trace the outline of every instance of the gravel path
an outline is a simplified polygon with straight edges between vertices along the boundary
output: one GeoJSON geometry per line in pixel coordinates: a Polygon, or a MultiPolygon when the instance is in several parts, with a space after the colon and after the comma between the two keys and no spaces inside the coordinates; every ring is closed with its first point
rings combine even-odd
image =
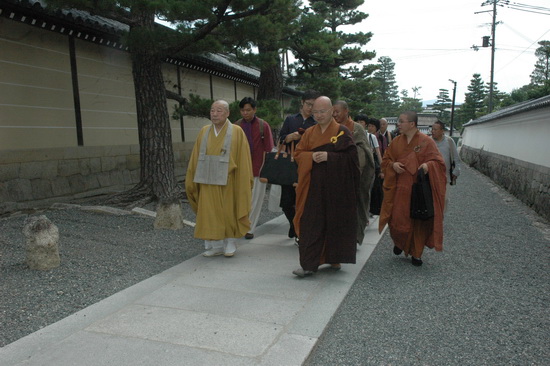
{"type": "MultiPolygon", "coordinates": [[[[27,215],[23,215],[0,219],[0,347],[53,323],[103,299],[203,252],[203,241],[193,238],[193,228],[186,226],[180,230],[154,230],[152,218],[135,215],[119,216],[95,213],[72,208],[68,209],[51,209],[38,213],[46,215],[59,229],[61,266],[51,271],[32,271],[25,266],[25,240],[21,230],[27,215]]],[[[259,225],[281,214],[267,211],[267,193],[259,225]]],[[[188,204],[183,204],[184,219],[195,222],[195,217],[188,204]]]]}
{"type": "Polygon", "coordinates": [[[318,366],[328,365],[548,365],[550,358],[550,263],[549,258],[550,232],[548,223],[542,218],[475,170],[465,167],[457,186],[451,188],[451,203],[445,222],[445,243],[443,252],[425,251],[423,267],[418,268],[411,265],[410,260],[392,255],[393,244],[387,232],[383,237],[326,330],[319,343],[306,364],[318,366]]]}

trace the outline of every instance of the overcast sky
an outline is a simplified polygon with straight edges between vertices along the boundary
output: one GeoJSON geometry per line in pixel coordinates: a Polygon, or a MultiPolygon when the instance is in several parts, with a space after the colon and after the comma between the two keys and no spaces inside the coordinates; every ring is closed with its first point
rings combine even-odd
{"type": "MultiPolygon", "coordinates": [[[[484,82],[490,82],[491,48],[480,48],[477,52],[471,49],[471,45],[481,45],[482,37],[491,35],[492,12],[482,12],[492,10],[492,5],[482,6],[483,0],[366,0],[360,9],[370,16],[359,25],[355,25],[355,29],[373,33],[373,37],[366,48],[377,52],[375,63],[380,56],[389,56],[395,63],[396,80],[400,91],[407,88],[412,97],[411,87],[420,86],[420,98],[424,100],[436,99],[440,88],[449,89],[451,98],[453,85],[448,79],[454,79],[457,83],[456,103],[462,103],[465,93],[474,73],[480,73],[484,82]]],[[[534,54],[540,40],[550,40],[550,15],[532,13],[499,6],[497,10],[497,21],[502,22],[496,28],[495,77],[499,90],[509,92],[530,82],[530,76],[536,61],[534,54]]],[[[516,3],[550,8],[550,0],[520,0],[516,3]]]]}

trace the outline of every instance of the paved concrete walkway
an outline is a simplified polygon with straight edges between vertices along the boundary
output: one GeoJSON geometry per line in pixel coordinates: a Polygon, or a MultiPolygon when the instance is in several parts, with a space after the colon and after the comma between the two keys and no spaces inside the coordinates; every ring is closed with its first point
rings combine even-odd
{"type": "Polygon", "coordinates": [[[76,365],[80,366],[117,365],[301,365],[309,354],[360,272],[379,240],[376,219],[368,229],[363,244],[358,248],[356,265],[343,265],[339,272],[322,266],[316,276],[300,279],[290,273],[298,267],[298,249],[286,235],[288,224],[282,215],[256,229],[256,238],[250,241],[240,241],[238,251],[234,258],[197,256],[0,349],[0,364],[4,366],[13,365],[76,365]]]}

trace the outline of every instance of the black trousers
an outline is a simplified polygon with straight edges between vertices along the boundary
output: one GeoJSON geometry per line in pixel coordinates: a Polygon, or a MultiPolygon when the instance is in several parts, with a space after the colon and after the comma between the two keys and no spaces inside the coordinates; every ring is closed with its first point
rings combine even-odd
{"type": "Polygon", "coordinates": [[[282,185],[281,188],[281,198],[280,205],[290,225],[288,236],[292,238],[292,237],[296,237],[296,233],[295,233],[293,221],[295,214],[296,192],[294,186],[282,185]]]}

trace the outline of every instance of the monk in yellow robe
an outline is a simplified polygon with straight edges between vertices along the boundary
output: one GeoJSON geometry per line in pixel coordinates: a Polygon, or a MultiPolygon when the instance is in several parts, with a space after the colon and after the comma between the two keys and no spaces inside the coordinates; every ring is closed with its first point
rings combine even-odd
{"type": "Polygon", "coordinates": [[[406,256],[411,255],[413,265],[418,266],[422,265],[421,257],[425,246],[441,251],[443,244],[443,213],[446,184],[446,170],[444,161],[433,139],[417,130],[418,118],[416,112],[410,111],[400,114],[398,126],[400,133],[388,147],[384,155],[381,168],[385,177],[383,185],[384,197],[379,222],[379,229],[381,233],[387,223],[389,226],[390,234],[394,243],[393,254],[400,255],[403,251],[406,256]],[[434,210],[434,217],[427,220],[411,219],[410,214],[410,208],[412,185],[416,181],[418,169],[422,169],[428,174],[432,191],[434,210]]]}
{"type": "Polygon", "coordinates": [[[318,123],[306,130],[296,148],[295,157],[298,167],[298,184],[296,190],[296,214],[294,218],[294,226],[299,238],[300,268],[292,272],[300,277],[312,275],[321,264],[328,263],[334,269],[340,269],[340,263],[356,263],[357,215],[357,197],[359,193],[359,181],[360,175],[357,148],[348,129],[336,122],[332,116],[332,103],[328,97],[319,97],[314,101],[313,112],[314,118],[318,123]]]}
{"type": "Polygon", "coordinates": [[[197,216],[195,231],[195,237],[205,240],[205,251],[203,255],[209,257],[223,254],[227,257],[233,256],[236,250],[235,240],[244,236],[250,229],[249,212],[250,214],[253,179],[250,151],[246,135],[240,127],[232,124],[228,119],[229,113],[229,106],[226,101],[220,100],[212,104],[210,115],[212,124],[201,128],[189,161],[185,182],[186,193],[191,207],[197,216]]]}

